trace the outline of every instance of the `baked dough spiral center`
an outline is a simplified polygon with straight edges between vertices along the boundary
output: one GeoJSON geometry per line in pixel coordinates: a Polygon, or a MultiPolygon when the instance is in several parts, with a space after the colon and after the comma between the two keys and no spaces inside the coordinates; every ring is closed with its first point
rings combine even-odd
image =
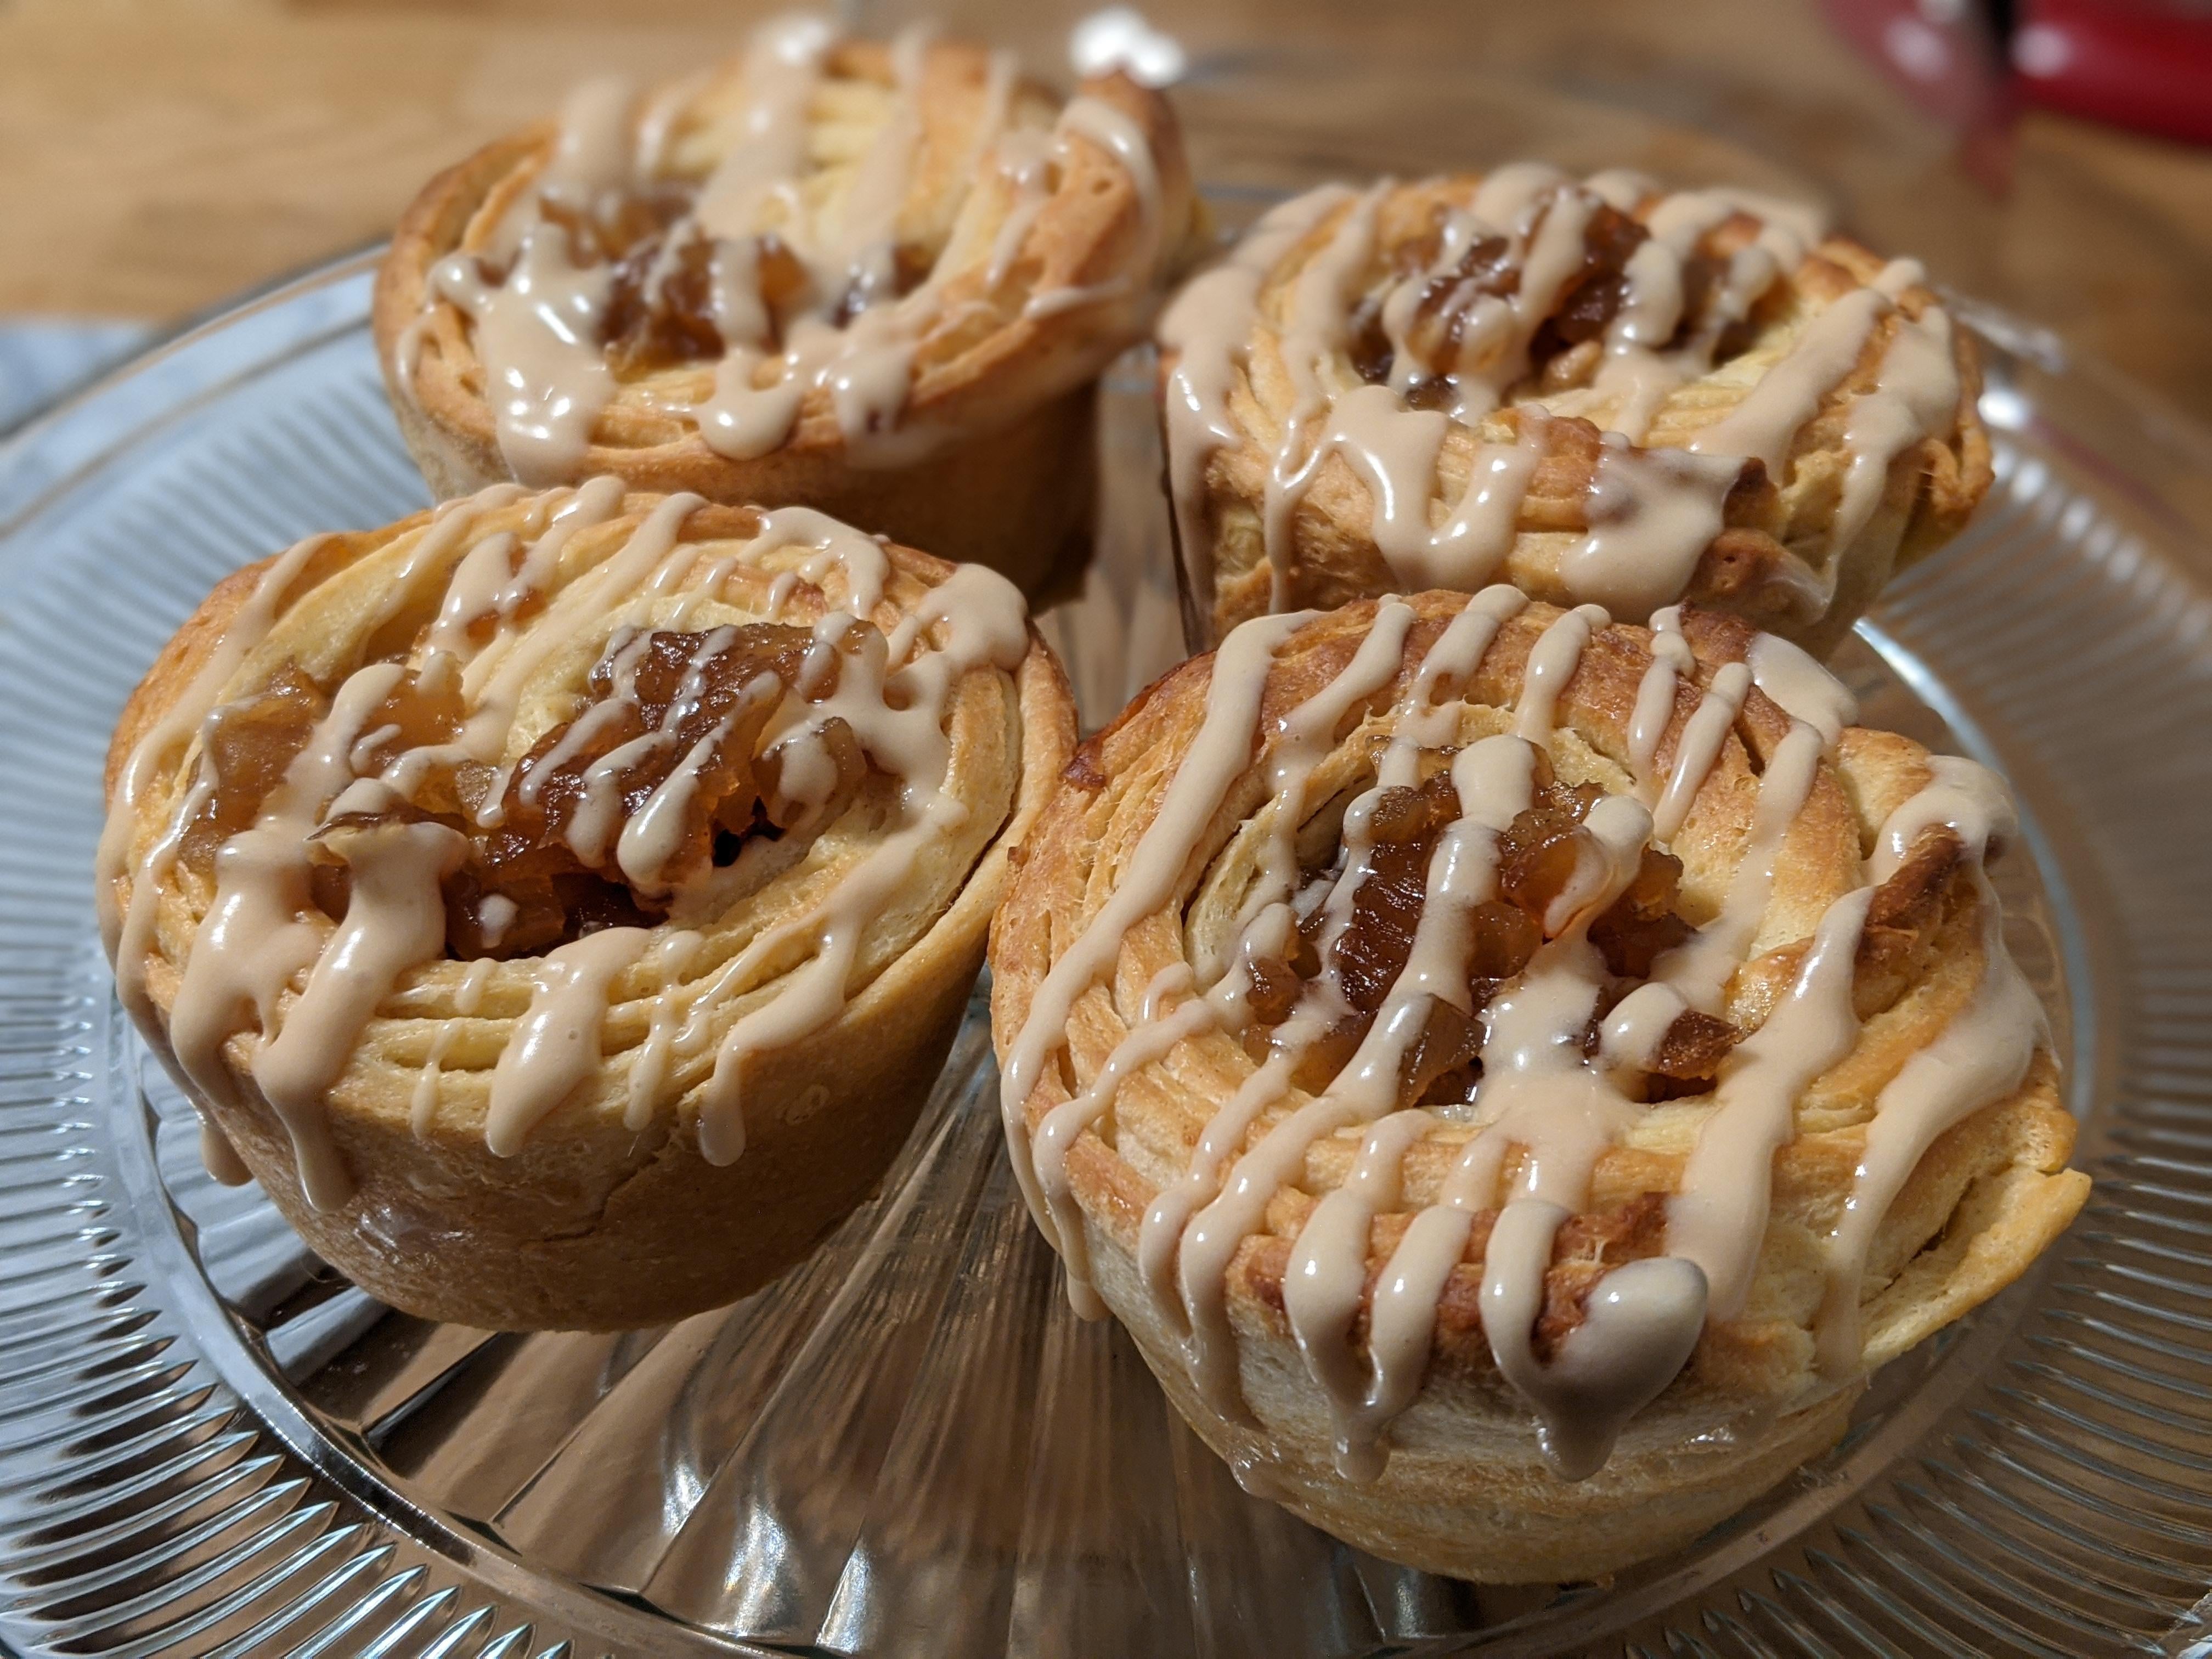
{"type": "Polygon", "coordinates": [[[748,461],[781,450],[811,421],[869,467],[905,466],[956,436],[957,422],[918,416],[909,407],[919,389],[1009,330],[1075,312],[1097,313],[1085,335],[1143,327],[1163,269],[1186,239],[1187,192],[1165,189],[1151,131],[1132,108],[1134,89],[1111,79],[1087,86],[1061,108],[1017,73],[1012,55],[936,46],[926,27],[909,28],[886,49],[843,40],[821,19],[793,16],[764,25],[733,70],[694,78],[643,99],[621,82],[596,82],[576,91],[543,152],[498,180],[453,248],[428,270],[421,312],[397,344],[394,372],[407,389],[429,339],[464,319],[500,449],[514,477],[536,485],[573,479],[603,414],[623,403],[653,425],[679,422],[722,457],[748,461]],[[1056,228],[1055,201],[1116,194],[1134,199],[1130,230],[1095,248],[1056,228]]]}
{"type": "Polygon", "coordinates": [[[100,854],[102,921],[125,1002],[150,1033],[164,1029],[173,1064],[201,1098],[236,1104],[246,1076],[289,1133],[306,1198],[324,1212],[344,1205],[355,1186],[329,1133],[331,1094],[368,1066],[416,1070],[416,1133],[441,1106],[440,1073],[481,1014],[502,1020],[481,1132],[501,1155],[603,1068],[602,1035],[619,1011],[629,1128],[642,1131],[672,1096],[698,1089],[702,1154],[726,1164],[744,1152],[745,1074],[757,1059],[818,1029],[945,911],[1011,811],[1019,744],[1008,679],[1033,648],[1023,601],[992,571],[917,559],[811,510],[707,508],[696,496],[634,497],[604,478],[534,498],[498,485],[382,538],[315,538],[267,565],[198,650],[198,668],[140,733],[121,764],[100,854]]]}
{"type": "Polygon", "coordinates": [[[1482,176],[1317,189],[1268,213],[1224,264],[1192,283],[1162,319],[1170,471],[1181,547],[1218,631],[1257,612],[1440,586],[1468,592],[1500,579],[1558,604],[1595,603],[1630,621],[1687,597],[1729,607],[1824,646],[1862,605],[1921,521],[1960,517],[1986,483],[1986,447],[1972,421],[1973,359],[1913,261],[1880,262],[1793,205],[1722,187],[1669,192],[1625,169],[1577,180],[1542,164],[1514,163],[1482,176]]]}
{"type": "Polygon", "coordinates": [[[1849,1194],[1818,1250],[1817,1370],[1838,1387],[1867,1364],[1861,1297],[1876,1229],[1927,1152],[1948,1128],[2021,1089],[2046,1042],[2039,1003],[2006,951],[1983,859],[2013,826],[2002,786],[1972,762],[1934,757],[1872,823],[1863,823],[1841,767],[1863,742],[1845,690],[1799,649],[1717,617],[1662,610],[1644,647],[1594,607],[1556,611],[1502,587],[1249,622],[1231,635],[1206,673],[1203,715],[1128,771],[1073,770],[1110,823],[1094,893],[1041,957],[1036,925],[1006,924],[994,957],[1021,1017],[1000,1030],[1007,1131],[1040,1224],[1060,1248],[1078,1307],[1097,1311],[1074,1157],[1086,1137],[1109,1133],[1154,1179],[1133,1255],[1145,1293],[1181,1337],[1193,1382],[1212,1411],[1249,1427],[1228,1305],[1230,1270],[1262,1229],[1291,1236],[1279,1279],[1282,1311],[1333,1415],[1340,1473],[1358,1482],[1382,1474],[1389,1427],[1420,1391],[1449,1281],[1469,1251],[1480,1259],[1480,1323],[1498,1374],[1534,1407],[1554,1466],[1573,1479],[1598,1470],[1626,1420],[1668,1388],[1708,1329],[1746,1316],[1769,1229],[1772,1172],[1816,1082],[1865,1054],[1891,1053],[1849,1194]],[[1172,1129],[1114,1127],[1121,1091],[1174,1062],[1219,1093],[1185,1151],[1172,1129]],[[1692,634],[1734,653],[1717,665],[1692,651],[1692,634]]]}

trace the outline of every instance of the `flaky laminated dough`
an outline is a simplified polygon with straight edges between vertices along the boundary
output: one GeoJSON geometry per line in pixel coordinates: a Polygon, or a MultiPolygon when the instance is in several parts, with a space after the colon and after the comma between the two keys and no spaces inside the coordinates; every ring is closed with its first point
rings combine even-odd
{"type": "Polygon", "coordinates": [[[315,538],[222,582],[162,653],[125,708],[111,750],[99,885],[104,932],[125,1007],[204,1114],[211,1168],[258,1182],[314,1249],[375,1296],[416,1315],[487,1328],[622,1328],[659,1324],[741,1296],[799,1258],[872,1187],[909,1128],[964,1011],[1007,860],[1073,742],[1064,682],[1006,578],[884,544],[805,507],[761,511],[630,492],[612,478],[533,495],[501,484],[380,531],[315,538]]]}
{"type": "Polygon", "coordinates": [[[2013,1281],[2084,1201],[2038,999],[2007,953],[1984,860],[2012,827],[2003,786],[1979,767],[1852,724],[1850,698],[1802,650],[1717,613],[1663,607],[1649,630],[1492,586],[1251,622],[1158,683],[1077,755],[1025,845],[990,949],[1007,1135],[1038,1221],[1062,1253],[1075,1300],[1119,1317],[1184,1418],[1247,1483],[1352,1544],[1422,1569],[1492,1582],[1587,1579],[1686,1542],[1837,1439],[1867,1374],[2013,1281]]]}
{"type": "Polygon", "coordinates": [[[690,490],[732,504],[809,505],[945,557],[988,563],[1030,588],[1087,532],[1092,488],[1092,382],[1108,361],[1145,333],[1166,282],[1194,251],[1202,225],[1171,111],[1162,96],[1116,73],[1085,82],[1064,106],[1018,71],[1012,57],[910,31],[889,45],[839,37],[821,20],[793,16],[766,24],[737,59],[647,94],[620,83],[591,82],[572,94],[561,119],[498,140],[431,182],[404,217],[377,283],[374,332],[403,434],[436,494],[459,495],[507,477],[540,487],[612,473],[643,490],[690,490]]]}
{"type": "Polygon", "coordinates": [[[1624,170],[1580,179],[1525,162],[1489,173],[1310,191],[1269,213],[1218,267],[1194,279],[1162,319],[1163,393],[1177,530],[1198,633],[1212,640],[1250,616],[1437,586],[1468,591],[1500,580],[1551,604],[1595,603],[1632,623],[1683,599],[1727,610],[1826,656],[1893,572],[1957,533],[1992,477],[1975,350],[1910,260],[1884,261],[1796,206],[1722,188],[1670,191],[1624,170]]]}

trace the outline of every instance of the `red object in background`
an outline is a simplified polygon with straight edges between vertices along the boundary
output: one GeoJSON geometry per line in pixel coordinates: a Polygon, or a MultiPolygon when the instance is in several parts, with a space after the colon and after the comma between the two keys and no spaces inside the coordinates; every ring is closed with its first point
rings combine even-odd
{"type": "Polygon", "coordinates": [[[2212,9],[2141,0],[2027,0],[2011,42],[2011,56],[2025,97],[2046,107],[2191,143],[2212,144],[2212,9]]]}
{"type": "Polygon", "coordinates": [[[1883,69],[1924,112],[1955,136],[1960,165],[1989,188],[2001,194],[2008,188],[2011,175],[2013,118],[2017,101],[1997,40],[1982,6],[1972,0],[1820,0],[1821,9],[1833,27],[1883,69]]]}
{"type": "Polygon", "coordinates": [[[1959,136],[1964,164],[1985,181],[2001,189],[2008,170],[2009,116],[2020,100],[2189,143],[2212,143],[2212,0],[1820,0],[1832,27],[1886,70],[1924,111],[1959,136]]]}

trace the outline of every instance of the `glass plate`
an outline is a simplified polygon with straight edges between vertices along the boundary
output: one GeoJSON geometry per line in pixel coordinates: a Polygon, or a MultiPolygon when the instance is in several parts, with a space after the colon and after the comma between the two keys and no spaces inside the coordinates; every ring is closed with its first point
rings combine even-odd
{"type": "MultiPolygon", "coordinates": [[[[1841,1446],[1686,1551],[1597,1584],[1477,1588],[1411,1572],[1351,1550],[1246,1495],[1174,1418],[1118,1328],[1073,1319],[1000,1155],[981,994],[922,1122],[880,1191],[809,1261],[749,1301],[665,1328],[619,1335],[501,1334],[428,1323],[384,1309],[306,1253],[257,1191],[218,1188],[199,1170],[186,1109],[118,1018],[92,927],[88,882],[107,730],[161,641],[222,573],[316,529],[379,525],[425,503],[379,386],[366,326],[372,255],[285,286],[157,351],[0,447],[0,1635],[18,1651],[56,1654],[713,1652],[1302,1659],[1394,1652],[1726,1654],[2197,1652],[2212,1559],[2212,597],[2204,531],[2173,503],[2212,468],[2212,444],[2003,317],[1975,313],[1997,344],[1985,410],[1999,436],[1999,483],[1972,531],[1896,586],[1842,661],[1869,719],[2002,767],[2022,799],[2023,843],[1999,866],[2014,945],[2050,1007],[2096,1190],[2083,1220],[2023,1285],[1881,1374],[1841,1446]]],[[[1095,724],[1180,653],[1147,361],[1133,354],[1103,394],[1108,483],[1097,555],[1079,597],[1045,619],[1095,724]]],[[[1237,141],[1199,144],[1228,221],[1287,183],[1407,160],[1280,137],[1200,89],[1237,141]]],[[[1619,126],[1512,148],[1650,155],[1619,126]]]]}

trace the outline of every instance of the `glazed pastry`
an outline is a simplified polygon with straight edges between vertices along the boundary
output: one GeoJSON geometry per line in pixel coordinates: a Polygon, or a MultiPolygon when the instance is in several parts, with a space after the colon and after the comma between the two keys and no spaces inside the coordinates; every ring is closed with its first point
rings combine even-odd
{"type": "Polygon", "coordinates": [[[1117,74],[1087,81],[1064,106],[1018,72],[1011,56],[906,33],[890,46],[840,39],[818,19],[782,18],[764,27],[738,61],[642,97],[616,83],[586,85],[559,121],[495,142],[432,182],[403,219],[377,284],[375,335],[403,433],[435,492],[453,496],[507,477],[540,487],[611,472],[641,489],[691,490],[720,502],[809,505],[945,556],[988,563],[1030,586],[1064,548],[1088,535],[1093,380],[1105,363],[1146,331],[1167,277],[1198,247],[1201,223],[1171,111],[1159,95],[1117,74]]]}
{"type": "Polygon", "coordinates": [[[1662,607],[1652,631],[1534,602],[1506,585],[1251,622],[1157,684],[1078,754],[1031,836],[993,933],[994,1015],[1009,1141],[1039,1224],[1061,1252],[1078,1308],[1117,1315],[1186,1419],[1249,1484],[1351,1543],[1423,1569],[1492,1582],[1577,1580],[1684,1543],[1837,1439],[1867,1374],[2014,1279],[2084,1201],[2038,1000],[2006,951],[1984,857],[2011,829],[2004,789],[1983,769],[1850,724],[1850,698],[1802,650],[1716,612],[1662,607]]]}
{"type": "Polygon", "coordinates": [[[259,1183],[316,1251],[378,1297],[421,1316],[492,1328],[613,1328],[662,1323],[742,1295],[798,1259],[872,1187],[909,1127],[965,1008],[1006,859],[1073,744],[1072,703],[1006,579],[884,544],[806,508],[758,511],[631,493],[610,477],[534,495],[507,483],[374,532],[315,538],[223,581],[167,647],[125,708],[111,749],[98,882],[103,932],[125,1007],[202,1113],[211,1170],[259,1183]]]}
{"type": "Polygon", "coordinates": [[[1268,214],[1223,265],[1192,282],[1162,319],[1163,386],[1175,515],[1197,639],[1210,641],[1249,617],[1393,592],[1507,582],[1552,604],[1595,603],[1636,622],[1685,599],[1729,611],[1826,656],[1898,568],[1937,548],[1961,527],[1992,477],[1974,352],[1908,259],[1887,262],[1821,228],[1808,210],[1722,189],[1666,193],[1642,176],[1618,171],[1580,181],[1526,162],[1472,176],[1316,190],[1268,214]]]}

